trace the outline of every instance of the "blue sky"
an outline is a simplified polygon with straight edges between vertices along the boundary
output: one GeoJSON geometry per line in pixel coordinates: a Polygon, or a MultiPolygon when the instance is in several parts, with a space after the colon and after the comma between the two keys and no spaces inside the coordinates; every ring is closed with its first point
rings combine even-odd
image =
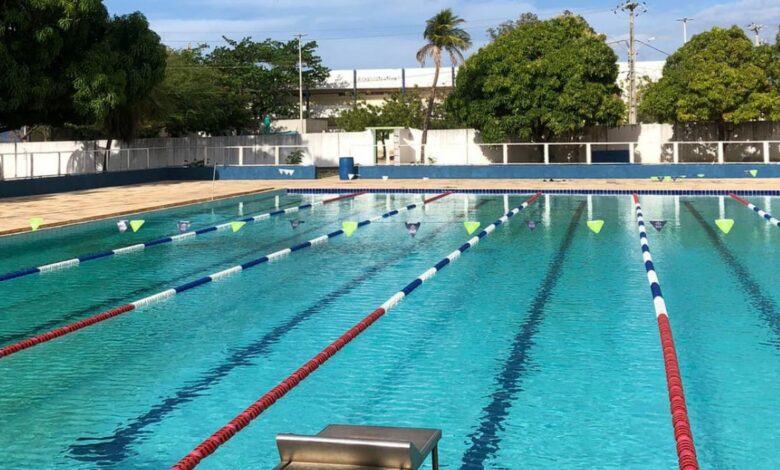
{"type": "MultiPolygon", "coordinates": [[[[606,34],[611,41],[627,38],[628,20],[624,14],[615,15],[612,11],[619,0],[549,1],[487,0],[159,0],[105,0],[111,14],[122,14],[137,10],[143,12],[165,43],[172,47],[185,47],[190,43],[208,42],[213,45],[219,44],[222,34],[235,39],[248,35],[260,40],[268,37],[284,40],[299,32],[308,34],[307,39],[317,40],[324,63],[331,68],[387,68],[417,66],[414,58],[415,52],[422,44],[421,32],[425,20],[441,9],[449,7],[467,21],[466,28],[471,34],[475,45],[471,53],[487,41],[486,28],[530,10],[545,18],[569,9],[584,16],[599,32],[606,34]]],[[[716,25],[727,26],[735,24],[745,28],[751,21],[766,25],[761,38],[773,42],[780,22],[780,0],[647,0],[647,12],[637,18],[637,37],[664,52],[673,52],[682,43],[682,27],[676,18],[691,17],[695,20],[689,24],[689,36],[716,25]]],[[[639,60],[663,60],[664,54],[647,46],[640,46],[639,60]]],[[[618,44],[616,51],[624,58],[626,49],[618,44]]]]}

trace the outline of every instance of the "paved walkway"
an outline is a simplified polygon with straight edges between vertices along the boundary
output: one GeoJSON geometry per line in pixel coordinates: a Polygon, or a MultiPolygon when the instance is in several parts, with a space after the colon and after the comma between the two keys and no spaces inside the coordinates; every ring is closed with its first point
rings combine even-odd
{"type": "Polygon", "coordinates": [[[482,189],[486,188],[505,189],[584,189],[607,190],[630,189],[643,190],[647,189],[736,190],[780,190],[780,181],[776,179],[688,179],[665,183],[643,180],[570,180],[547,182],[539,180],[504,179],[478,180],[474,179],[400,180],[367,180],[341,181],[336,177],[315,180],[267,181],[260,180],[244,181],[217,181],[214,185],[209,181],[196,181],[190,182],[170,181],[139,185],[103,188],[91,190],[16,198],[0,199],[0,235],[30,231],[29,219],[41,216],[44,220],[44,228],[64,225],[164,208],[277,189],[292,188],[322,188],[423,189],[439,188],[482,189]]]}
{"type": "Polygon", "coordinates": [[[80,191],[15,198],[0,199],[0,235],[30,231],[29,219],[39,217],[45,219],[42,228],[46,228],[147,211],[218,199],[271,190],[274,186],[266,181],[231,181],[217,182],[212,189],[212,183],[203,181],[192,182],[167,181],[155,183],[128,186],[110,187],[80,191]]]}

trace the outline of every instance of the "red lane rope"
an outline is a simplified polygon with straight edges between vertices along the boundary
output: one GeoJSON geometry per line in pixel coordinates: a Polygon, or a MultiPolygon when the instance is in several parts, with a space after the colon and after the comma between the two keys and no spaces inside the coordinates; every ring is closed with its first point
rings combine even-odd
{"type": "Polygon", "coordinates": [[[748,201],[740,197],[734,193],[729,193],[730,196],[738,202],[746,206],[749,206],[750,204],[748,201]]]}
{"type": "Polygon", "coordinates": [[[171,468],[178,470],[189,470],[194,468],[206,457],[215,452],[217,448],[223,444],[248,425],[256,418],[329,359],[377,320],[387,312],[381,307],[374,311],[345,333],[272,389],[204,441],[171,468]]]}
{"type": "Polygon", "coordinates": [[[136,307],[130,303],[88,318],[56,329],[40,335],[32,337],[14,344],[0,348],[0,358],[10,355],[34,346],[54,339],[81,329],[91,325],[122,314],[135,309],[136,307]]]}
{"type": "Polygon", "coordinates": [[[363,191],[361,192],[355,193],[323,200],[323,204],[326,204],[340,200],[348,199],[357,197],[361,195],[367,194],[367,191],[363,191]]]}
{"type": "Polygon", "coordinates": [[[637,195],[633,194],[640,239],[647,276],[653,298],[653,302],[660,335],[671,414],[679,466],[680,470],[695,470],[699,468],[689,420],[680,371],[679,365],[666,306],[650,252],[643,212],[637,195]]]}

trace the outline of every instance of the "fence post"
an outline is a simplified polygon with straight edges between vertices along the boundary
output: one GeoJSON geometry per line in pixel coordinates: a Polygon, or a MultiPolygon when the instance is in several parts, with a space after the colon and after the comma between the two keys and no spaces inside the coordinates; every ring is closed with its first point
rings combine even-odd
{"type": "Polygon", "coordinates": [[[629,144],[629,163],[635,163],[635,143],[631,142],[629,144]]]}
{"type": "Polygon", "coordinates": [[[507,144],[503,144],[503,163],[504,165],[508,164],[508,146],[507,144]]]}
{"type": "Polygon", "coordinates": [[[591,163],[592,165],[592,144],[590,143],[586,143],[586,163],[590,165],[591,163]]]}
{"type": "Polygon", "coordinates": [[[276,166],[280,165],[280,149],[278,145],[274,146],[274,158],[275,164],[276,166]]]}
{"type": "Polygon", "coordinates": [[[58,172],[58,176],[60,176],[62,175],[61,162],[61,152],[57,152],[58,162],[57,160],[58,172]]]}
{"type": "Polygon", "coordinates": [[[549,164],[550,162],[549,145],[548,143],[544,143],[543,145],[544,159],[544,164],[549,164]]]}
{"type": "Polygon", "coordinates": [[[764,163],[769,164],[770,162],[770,145],[768,141],[764,141],[763,144],[763,159],[764,163]]]}
{"type": "Polygon", "coordinates": [[[244,147],[242,146],[239,147],[238,164],[239,166],[243,166],[244,162],[244,147]]]}
{"type": "Polygon", "coordinates": [[[673,142],[673,161],[675,164],[679,163],[679,142],[673,142]]]}
{"type": "Polygon", "coordinates": [[[147,164],[146,168],[149,169],[150,169],[150,152],[148,147],[144,150],[146,150],[146,160],[147,164]]]}
{"type": "MultiPolygon", "coordinates": [[[[130,170],[131,168],[131,149],[127,149],[127,169],[130,170]]],[[[120,151],[121,153],[121,148],[120,151]]]]}
{"type": "Polygon", "coordinates": [[[724,163],[725,159],[724,154],[724,143],[723,141],[719,141],[717,145],[717,151],[718,163],[724,163]]]}
{"type": "Polygon", "coordinates": [[[34,177],[34,155],[35,155],[32,151],[30,154],[29,177],[32,178],[34,177]]]}

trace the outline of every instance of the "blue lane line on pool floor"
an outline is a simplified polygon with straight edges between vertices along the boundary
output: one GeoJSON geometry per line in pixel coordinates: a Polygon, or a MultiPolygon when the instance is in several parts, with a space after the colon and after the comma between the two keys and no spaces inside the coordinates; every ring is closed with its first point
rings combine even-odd
{"type": "MultiPolygon", "coordinates": [[[[118,429],[110,436],[99,438],[77,438],[79,442],[90,442],[83,444],[74,444],[69,447],[69,456],[75,460],[93,462],[101,464],[116,464],[129,457],[131,445],[143,436],[145,428],[161,421],[169,414],[181,406],[194,400],[219,382],[237,367],[254,365],[251,360],[269,354],[273,345],[279,342],[282,337],[308,319],[336,302],[390,265],[399,262],[410,254],[427,248],[425,245],[441,234],[449,225],[441,225],[435,232],[420,239],[418,244],[409,252],[404,252],[371,267],[336,290],[329,293],[283,323],[273,328],[260,339],[239,349],[235,349],[223,363],[208,370],[201,378],[180,388],[172,394],[153,406],[145,413],[133,419],[118,429]]],[[[496,200],[490,199],[477,204],[476,209],[485,204],[496,200]]]]}
{"type": "Polygon", "coordinates": [[[514,338],[509,355],[496,378],[497,389],[492,393],[490,403],[483,408],[483,416],[478,426],[466,439],[472,443],[462,456],[461,469],[471,469],[484,468],[486,461],[497,453],[500,447],[501,439],[498,434],[503,428],[504,421],[508,416],[515,397],[521,390],[520,381],[523,375],[528,369],[529,352],[534,343],[534,337],[544,319],[545,309],[561,276],[566,255],[572,243],[586,204],[583,200],[577,208],[556,254],[528,310],[529,315],[523,323],[514,338]]]}
{"type": "Polygon", "coordinates": [[[702,227],[710,241],[739,283],[745,296],[749,299],[752,306],[758,310],[761,318],[765,321],[776,337],[771,343],[780,350],[780,314],[776,305],[772,298],[765,294],[761,286],[753,277],[750,272],[727,247],[720,237],[691,202],[685,201],[684,205],[702,227]]]}
{"type": "MultiPolygon", "coordinates": [[[[88,254],[69,259],[35,267],[26,268],[0,275],[0,282],[4,282],[38,273],[56,271],[67,268],[77,266],[83,263],[121,254],[141,251],[147,248],[199,236],[200,235],[230,228],[232,221],[203,228],[132,245],[88,254]]],[[[337,197],[277,210],[239,219],[236,221],[247,223],[265,220],[275,216],[296,212],[304,209],[311,208],[355,197],[365,193],[355,193],[337,197]]]]}

